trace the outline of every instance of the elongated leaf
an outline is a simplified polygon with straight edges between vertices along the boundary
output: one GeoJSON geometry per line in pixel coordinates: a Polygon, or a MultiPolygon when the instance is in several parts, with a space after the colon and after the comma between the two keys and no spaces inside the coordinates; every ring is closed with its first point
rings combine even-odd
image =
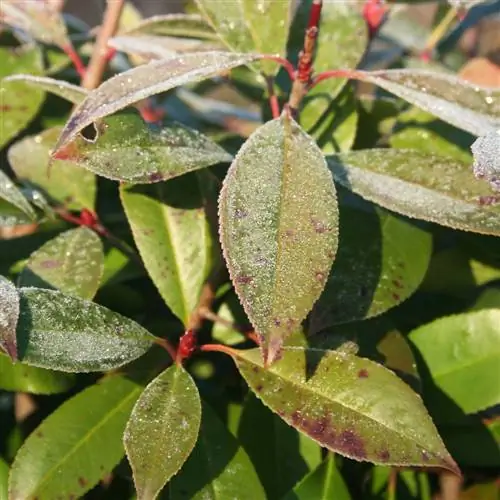
{"type": "Polygon", "coordinates": [[[122,376],[111,376],[85,390],[66,402],[50,415],[26,440],[16,456],[12,469],[9,486],[9,496],[11,500],[45,499],[61,497],[68,498],[80,498],[103,478],[107,476],[118,463],[124,454],[122,435],[128,418],[135,402],[141,393],[142,385],[122,376]]]}
{"type": "Polygon", "coordinates": [[[36,215],[35,211],[18,188],[14,184],[4,172],[0,170],[0,226],[5,226],[16,225],[22,223],[31,222],[36,219],[36,215]]]}
{"type": "Polygon", "coordinates": [[[331,499],[340,500],[351,500],[351,496],[347,487],[340,473],[335,464],[335,460],[334,455],[330,453],[327,457],[315,470],[311,472],[299,483],[294,487],[292,491],[283,498],[283,500],[308,500],[312,499],[319,500],[327,500],[331,499]]]}
{"type": "Polygon", "coordinates": [[[278,358],[284,338],[296,328],[310,310],[322,291],[337,249],[338,212],[334,185],[318,146],[293,120],[284,115],[258,128],[241,149],[226,176],[219,203],[221,240],[227,264],[237,292],[248,316],[262,340],[264,356],[269,363],[278,358]]]}
{"type": "Polygon", "coordinates": [[[497,191],[500,190],[500,129],[492,131],[486,135],[478,138],[471,147],[474,157],[474,162],[473,167],[475,176],[481,179],[483,178],[488,181],[493,189],[497,191]]]}
{"type": "Polygon", "coordinates": [[[125,211],[133,233],[136,244],[150,276],[167,304],[180,320],[186,325],[190,315],[197,305],[201,288],[209,270],[211,259],[211,240],[209,228],[203,205],[201,189],[195,176],[184,176],[164,183],[160,183],[150,186],[121,186],[121,196],[125,211]]]}
{"type": "Polygon", "coordinates": [[[310,333],[333,325],[377,316],[407,299],[418,287],[426,274],[432,251],[432,235],[406,220],[351,196],[347,196],[343,193],[341,197],[339,245],[335,264],[332,268],[323,292],[314,307],[311,319],[310,333]]]}
{"type": "Polygon", "coordinates": [[[143,500],[153,500],[170,478],[177,473],[192,451],[197,439],[201,421],[201,404],[197,388],[189,374],[180,366],[174,365],[167,369],[147,386],[134,408],[125,430],[124,442],[128,458],[132,468],[138,499],[143,500]]]}
{"type": "Polygon", "coordinates": [[[98,120],[152,95],[167,91],[175,87],[209,78],[235,67],[248,63],[259,58],[257,54],[234,54],[222,52],[202,52],[183,55],[179,57],[155,61],[132,69],[108,79],[96,89],[90,92],[86,98],[75,110],[63,130],[55,149],[59,149],[73,140],[82,129],[98,120]]]}
{"type": "Polygon", "coordinates": [[[7,463],[0,456],[0,500],[8,500],[8,483],[9,467],[7,463]]]}
{"type": "Polygon", "coordinates": [[[217,35],[207,22],[200,15],[194,14],[169,14],[153,16],[145,19],[126,32],[127,35],[132,34],[142,34],[164,36],[197,38],[215,41],[218,39],[217,35]]]}
{"type": "Polygon", "coordinates": [[[135,113],[124,113],[105,118],[98,140],[92,143],[80,137],[73,143],[60,152],[58,157],[72,162],[99,175],[115,180],[138,183],[150,183],[168,179],[218,163],[231,161],[232,156],[210,139],[198,132],[178,124],[169,124],[152,130],[146,126],[142,119],[135,113]]]}
{"type": "Polygon", "coordinates": [[[469,83],[455,76],[444,73],[436,73],[425,70],[384,70],[369,72],[356,72],[354,78],[373,83],[417,106],[433,114],[443,120],[474,135],[483,135],[496,128],[500,128],[500,90],[494,89],[482,88],[469,83]]]}
{"type": "Polygon", "coordinates": [[[0,388],[4,390],[16,392],[25,392],[35,394],[51,394],[65,392],[73,386],[75,379],[74,374],[58,373],[54,371],[33,367],[19,363],[14,363],[6,356],[0,353],[0,388]]]}
{"type": "Polygon", "coordinates": [[[17,348],[16,329],[20,311],[20,300],[18,292],[13,284],[8,280],[0,275],[0,346],[13,360],[17,360],[17,348]]]}
{"type": "Polygon", "coordinates": [[[59,80],[47,77],[25,74],[17,74],[6,77],[3,81],[7,82],[21,82],[29,86],[49,92],[69,101],[75,104],[79,104],[84,99],[88,93],[88,91],[81,87],[74,85],[63,80],[59,80]]]}
{"type": "Polygon", "coordinates": [[[19,180],[23,181],[36,188],[41,190],[52,200],[70,209],[94,209],[97,193],[95,176],[87,170],[76,166],[73,162],[61,160],[54,160],[49,168],[50,153],[61,131],[61,126],[45,130],[36,136],[28,136],[13,144],[8,151],[8,159],[11,167],[19,180]]]}
{"type": "Polygon", "coordinates": [[[466,413],[474,413],[500,403],[500,381],[497,376],[500,359],[500,309],[486,309],[481,311],[442,318],[419,328],[410,334],[410,339],[420,352],[434,383],[466,413]],[[470,390],[472,383],[475,390],[470,390]]]}
{"type": "Polygon", "coordinates": [[[0,67],[0,94],[2,98],[0,106],[2,125],[0,129],[0,149],[6,144],[30,123],[38,111],[44,99],[44,93],[39,90],[29,92],[25,86],[17,82],[5,82],[3,78],[17,72],[25,72],[40,73],[43,68],[41,53],[39,49],[33,48],[25,50],[0,47],[0,59],[2,63],[0,67]]]}
{"type": "Polygon", "coordinates": [[[154,337],[136,323],[99,305],[55,291],[32,288],[22,288],[20,292],[20,314],[17,329],[18,352],[20,360],[30,365],[70,372],[102,371],[124,365],[145,353],[152,345],[154,337]]]}
{"type": "Polygon", "coordinates": [[[435,466],[444,468],[459,474],[457,466],[446,450],[420,398],[403,382],[387,369],[369,360],[345,353],[317,349],[285,348],[282,359],[269,368],[264,368],[257,349],[235,352],[233,356],[240,372],[258,397],[288,423],[330,450],[354,459],[396,465],[435,466]]]}
{"type": "Polygon", "coordinates": [[[490,203],[492,192],[487,183],[474,178],[470,166],[459,162],[451,158],[410,150],[373,149],[352,152],[344,155],[328,156],[327,161],[335,179],[350,190],[366,199],[398,213],[408,216],[435,222],[444,226],[485,234],[500,235],[500,205],[490,203]]]}
{"type": "Polygon", "coordinates": [[[250,500],[263,500],[267,498],[258,476],[246,452],[228,430],[213,411],[207,404],[203,404],[200,432],[195,448],[177,476],[174,477],[170,489],[170,500],[223,500],[227,499],[250,500]]]}
{"type": "Polygon", "coordinates": [[[103,246],[99,237],[94,231],[84,227],[81,227],[64,232],[48,242],[31,255],[18,280],[19,286],[27,287],[31,286],[40,288],[57,289],[66,294],[88,299],[92,299],[98,289],[103,272],[104,262],[103,246]]]}

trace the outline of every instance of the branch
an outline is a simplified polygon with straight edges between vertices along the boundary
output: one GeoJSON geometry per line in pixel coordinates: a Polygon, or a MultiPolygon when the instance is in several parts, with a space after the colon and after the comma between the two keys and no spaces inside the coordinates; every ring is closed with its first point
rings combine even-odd
{"type": "Polygon", "coordinates": [[[90,90],[98,87],[101,81],[108,62],[108,41],[116,32],[124,5],[124,0],[107,0],[107,5],[103,20],[85,76],[82,82],[82,87],[90,90]]]}

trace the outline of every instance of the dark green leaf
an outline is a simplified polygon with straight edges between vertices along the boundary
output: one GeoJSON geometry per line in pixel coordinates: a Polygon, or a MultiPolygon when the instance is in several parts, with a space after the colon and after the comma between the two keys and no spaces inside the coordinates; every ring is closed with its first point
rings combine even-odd
{"type": "Polygon", "coordinates": [[[93,210],[96,198],[96,180],[94,175],[86,169],[77,167],[72,161],[54,160],[49,168],[50,153],[61,131],[60,126],[42,131],[39,135],[26,137],[12,145],[8,151],[8,159],[11,167],[19,179],[47,194],[49,198],[71,210],[87,208],[93,210]]]}
{"type": "Polygon", "coordinates": [[[135,405],[125,431],[124,442],[128,458],[132,468],[138,498],[142,500],[153,500],[168,481],[182,466],[195,446],[200,426],[201,414],[201,404],[197,388],[189,374],[180,366],[174,365],[167,369],[148,385],[135,405]]]}
{"type": "Polygon", "coordinates": [[[154,337],[135,322],[94,303],[55,291],[32,288],[22,288],[20,292],[20,314],[17,329],[18,352],[20,360],[34,366],[71,372],[103,371],[121,366],[144,354],[154,342],[154,337]]]}
{"type": "Polygon", "coordinates": [[[258,59],[262,56],[254,54],[245,54],[221,52],[201,52],[188,54],[173,58],[158,60],[129,70],[119,74],[107,80],[96,89],[90,92],[83,102],[75,109],[62,132],[55,149],[58,150],[73,140],[84,128],[100,119],[152,95],[157,94],[188,83],[192,83],[215,76],[230,69],[258,59]]]}
{"type": "Polygon", "coordinates": [[[36,218],[36,212],[26,199],[22,193],[9,178],[4,172],[0,170],[0,226],[13,226],[24,223],[33,222],[36,218]]]}
{"type": "Polygon", "coordinates": [[[357,151],[342,155],[328,156],[327,161],[335,179],[347,188],[366,199],[401,214],[438,223],[445,226],[479,233],[500,235],[500,205],[490,203],[491,189],[488,184],[474,178],[470,166],[447,157],[409,150],[373,149],[357,151]]]}
{"type": "Polygon", "coordinates": [[[2,63],[0,67],[0,73],[2,102],[1,109],[2,125],[0,129],[0,149],[28,125],[37,113],[44,99],[44,93],[39,90],[30,91],[20,82],[5,82],[3,78],[17,72],[41,73],[42,69],[42,59],[39,49],[33,48],[25,50],[0,47],[0,59],[2,63]]]}
{"type": "Polygon", "coordinates": [[[92,143],[80,137],[62,151],[62,158],[102,176],[115,180],[137,183],[151,183],[176,177],[189,172],[222,162],[229,162],[233,157],[209,138],[198,132],[178,124],[172,124],[156,129],[150,129],[136,113],[126,113],[105,118],[97,141],[92,143]]]}
{"type": "Polygon", "coordinates": [[[18,280],[18,286],[57,289],[66,294],[88,299],[92,299],[97,291],[103,273],[104,259],[103,246],[99,237],[95,232],[84,226],[64,232],[46,243],[31,255],[18,280]]]}
{"type": "Polygon", "coordinates": [[[197,304],[202,285],[210,269],[212,240],[203,204],[203,198],[197,177],[191,175],[148,186],[121,186],[121,195],[126,214],[132,229],[135,241],[149,274],[167,304],[180,320],[187,324],[189,317],[197,304]]]}
{"type": "Polygon", "coordinates": [[[264,368],[258,349],[234,352],[233,356],[240,372],[258,397],[288,423],[330,450],[354,459],[394,465],[431,466],[441,467],[458,474],[458,468],[444,446],[420,398],[403,382],[390,371],[374,362],[343,352],[296,348],[285,348],[282,359],[270,367],[264,368]]]}
{"type": "Polygon", "coordinates": [[[318,146],[293,120],[284,115],[259,128],[247,141],[234,161],[224,182],[219,203],[221,241],[233,283],[250,320],[261,337],[265,360],[270,363],[278,358],[284,338],[295,329],[311,309],[323,289],[337,249],[338,214],[335,188],[318,146]]]}
{"type": "Polygon", "coordinates": [[[203,404],[201,426],[197,443],[190,456],[178,475],[174,477],[170,489],[170,500],[225,500],[230,499],[247,500],[265,500],[266,496],[251,461],[245,451],[207,404],[203,404]]]}
{"type": "Polygon", "coordinates": [[[10,500],[46,499],[63,498],[80,498],[103,478],[107,476],[118,463],[123,455],[122,434],[133,406],[143,388],[140,384],[121,376],[110,376],[80,393],[66,402],[50,415],[26,440],[16,456],[12,469],[9,485],[10,500]]]}
{"type": "Polygon", "coordinates": [[[500,309],[487,309],[476,312],[441,318],[410,333],[410,339],[419,351],[432,378],[434,384],[467,413],[473,413],[495,405],[500,404],[500,378],[496,376],[500,362],[500,309]],[[474,390],[470,390],[473,383],[474,390]]]}
{"type": "Polygon", "coordinates": [[[13,360],[17,360],[17,348],[16,329],[20,311],[20,298],[17,290],[11,282],[2,276],[0,276],[0,346],[13,360]]]}
{"type": "Polygon", "coordinates": [[[6,356],[0,353],[0,388],[7,391],[20,392],[25,392],[35,394],[51,394],[65,392],[73,386],[75,378],[73,374],[59,373],[53,371],[35,367],[31,367],[20,363],[14,363],[6,356]]]}

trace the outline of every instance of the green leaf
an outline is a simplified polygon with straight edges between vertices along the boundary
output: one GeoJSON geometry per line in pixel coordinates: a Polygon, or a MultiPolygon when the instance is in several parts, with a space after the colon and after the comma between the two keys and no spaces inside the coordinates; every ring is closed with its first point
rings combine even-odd
{"type": "Polygon", "coordinates": [[[268,406],[288,423],[330,450],[354,459],[394,465],[440,467],[459,474],[458,468],[444,446],[420,398],[402,381],[390,371],[372,361],[343,352],[296,348],[285,348],[282,359],[270,367],[264,368],[258,349],[234,352],[233,356],[240,372],[256,395],[268,406]]]}
{"type": "Polygon", "coordinates": [[[64,403],[47,418],[26,440],[17,455],[12,467],[9,490],[11,500],[50,499],[60,496],[64,498],[80,498],[103,478],[107,476],[118,463],[124,454],[122,435],[132,408],[143,388],[140,384],[122,376],[105,377],[101,382],[86,389],[64,403]]]}
{"type": "Polygon", "coordinates": [[[0,149],[4,146],[29,124],[37,113],[44,99],[44,92],[37,90],[27,91],[26,86],[17,82],[5,82],[3,78],[17,72],[26,72],[39,73],[43,70],[41,54],[38,48],[31,48],[26,50],[0,47],[0,59],[2,63],[0,67],[0,92],[2,96],[1,112],[2,120],[2,126],[0,130],[0,149]]]}
{"type": "Polygon", "coordinates": [[[36,218],[36,212],[26,199],[22,193],[9,178],[4,172],[0,170],[0,226],[12,226],[25,223],[33,222],[36,218]]]}
{"type": "Polygon", "coordinates": [[[8,483],[9,467],[7,463],[0,457],[0,500],[8,500],[8,483]]]}
{"type": "Polygon", "coordinates": [[[232,161],[232,156],[210,139],[202,134],[179,124],[170,124],[151,130],[136,113],[126,113],[104,118],[97,141],[91,143],[80,137],[59,153],[58,157],[102,176],[115,180],[137,183],[151,183],[176,177],[195,170],[219,163],[232,161]]]}
{"type": "Polygon", "coordinates": [[[53,289],[57,289],[66,294],[88,299],[92,299],[97,291],[103,273],[104,261],[103,246],[99,237],[94,231],[85,227],[80,227],[62,233],[46,243],[31,255],[18,280],[18,286],[23,287],[35,287],[53,289]]]}
{"type": "Polygon", "coordinates": [[[62,373],[35,367],[31,367],[20,363],[14,363],[6,356],[0,353],[0,388],[7,391],[20,392],[25,392],[33,394],[52,394],[64,392],[73,386],[75,379],[74,375],[62,373]]]}
{"type": "Polygon", "coordinates": [[[294,487],[292,491],[283,498],[283,500],[328,500],[332,499],[339,500],[351,500],[351,496],[347,487],[335,463],[335,456],[329,452],[327,457],[316,469],[311,472],[299,483],[294,487]]]}
{"type": "Polygon", "coordinates": [[[132,229],[135,241],[148,272],[163,298],[174,314],[186,325],[197,303],[202,286],[210,269],[212,241],[203,203],[203,198],[198,179],[191,175],[148,186],[121,186],[121,196],[126,215],[132,229]]]}
{"type": "Polygon", "coordinates": [[[11,282],[2,276],[0,276],[0,346],[13,360],[17,360],[17,348],[16,329],[20,312],[20,298],[17,290],[11,282]]]}
{"type": "Polygon", "coordinates": [[[500,158],[498,154],[500,150],[500,128],[497,130],[492,130],[487,134],[478,138],[472,145],[471,149],[474,156],[473,170],[476,177],[481,179],[483,178],[490,183],[490,186],[497,192],[500,187],[499,174],[500,176],[500,158]]]}
{"type": "Polygon", "coordinates": [[[451,158],[410,150],[372,149],[351,152],[346,154],[329,156],[327,161],[336,181],[367,200],[404,215],[434,222],[448,227],[481,233],[500,235],[500,206],[487,202],[491,197],[491,189],[487,183],[474,179],[470,166],[451,158]]]}
{"type": "Polygon", "coordinates": [[[266,496],[257,474],[246,452],[208,405],[205,402],[202,406],[202,415],[200,431],[197,443],[190,456],[178,475],[173,478],[170,488],[170,500],[224,500],[228,499],[249,500],[265,500],[266,496]]]}
{"type": "Polygon", "coordinates": [[[405,300],[417,289],[426,274],[432,251],[432,235],[408,221],[385,210],[367,203],[352,196],[346,196],[341,190],[339,245],[335,264],[332,268],[323,292],[313,310],[310,327],[310,333],[337,324],[369,318],[381,314],[405,300]]]}
{"type": "Polygon", "coordinates": [[[154,337],[137,323],[94,303],[56,291],[33,288],[24,288],[20,291],[20,314],[17,329],[17,335],[19,359],[30,365],[70,372],[86,372],[107,370],[121,366],[141,356],[150,348],[154,341],[154,337]]]}
{"type": "Polygon", "coordinates": [[[496,375],[500,361],[500,309],[486,309],[480,311],[441,318],[431,323],[414,330],[409,337],[420,353],[434,384],[458,405],[465,413],[474,413],[500,403],[500,380],[496,375]],[[470,390],[473,383],[474,390],[470,390]]]}
{"type": "Polygon", "coordinates": [[[149,500],[156,498],[162,488],[184,463],[195,446],[200,426],[201,414],[201,404],[197,388],[189,374],[180,366],[174,365],[163,372],[148,385],[135,405],[125,431],[124,442],[127,454],[133,473],[138,499],[149,500]]]}
{"type": "Polygon", "coordinates": [[[308,436],[298,433],[264,405],[251,391],[246,399],[239,423],[237,434],[238,438],[248,454],[266,491],[268,498],[280,498],[310,471],[317,467],[321,462],[321,448],[308,436]]]}
{"type": "Polygon", "coordinates": [[[95,176],[85,169],[77,167],[72,161],[54,160],[49,168],[50,153],[61,131],[61,127],[55,127],[44,131],[35,136],[28,136],[13,144],[8,151],[8,160],[18,179],[31,185],[47,194],[50,199],[65,206],[68,210],[94,209],[97,193],[95,176]]]}
{"type": "Polygon", "coordinates": [[[84,128],[102,118],[118,111],[145,98],[185,84],[192,83],[215,76],[230,69],[258,59],[262,56],[254,54],[245,54],[221,52],[214,52],[187,53],[175,58],[158,60],[130,69],[107,80],[96,89],[90,92],[82,103],[75,109],[63,130],[55,149],[56,151],[72,141],[84,128]]]}
{"type": "Polygon", "coordinates": [[[51,78],[26,74],[15,74],[5,78],[4,81],[9,82],[21,82],[28,86],[32,86],[36,89],[40,89],[49,92],[75,104],[79,104],[87,95],[88,91],[81,87],[74,85],[63,80],[59,80],[51,78]]]}
{"type": "Polygon", "coordinates": [[[221,240],[226,261],[237,292],[248,316],[262,340],[264,358],[270,363],[278,358],[284,338],[296,328],[310,310],[322,291],[336,253],[337,245],[338,211],[334,185],[318,146],[293,120],[284,115],[281,118],[271,121],[262,126],[249,138],[236,157],[226,177],[219,202],[221,240]]]}

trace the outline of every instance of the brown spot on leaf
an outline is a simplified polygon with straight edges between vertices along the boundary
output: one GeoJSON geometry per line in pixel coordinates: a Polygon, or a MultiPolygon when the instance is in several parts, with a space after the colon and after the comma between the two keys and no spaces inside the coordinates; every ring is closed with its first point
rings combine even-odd
{"type": "Polygon", "coordinates": [[[235,277],[235,282],[238,284],[248,284],[252,282],[253,280],[253,278],[249,276],[245,275],[240,275],[235,277]]]}
{"type": "Polygon", "coordinates": [[[377,455],[380,460],[386,462],[390,459],[390,452],[387,450],[382,450],[377,455]]]}
{"type": "Polygon", "coordinates": [[[368,370],[366,369],[361,369],[360,371],[359,369],[358,376],[360,378],[368,378],[369,376],[368,370]]]}
{"type": "Polygon", "coordinates": [[[424,449],[421,454],[422,458],[422,459],[424,462],[428,462],[430,459],[430,457],[428,453],[427,453],[424,449]]]}
{"type": "Polygon", "coordinates": [[[281,320],[278,318],[274,318],[273,322],[275,326],[279,327],[281,324],[281,320]]]}
{"type": "Polygon", "coordinates": [[[40,261],[40,266],[45,269],[51,269],[55,268],[60,267],[61,263],[60,261],[56,260],[45,260],[41,262],[40,261]]]}
{"type": "Polygon", "coordinates": [[[397,301],[400,301],[401,299],[400,295],[396,293],[392,293],[392,298],[397,301]]]}
{"type": "Polygon", "coordinates": [[[80,476],[78,479],[79,486],[80,485],[83,489],[88,483],[88,482],[85,478],[80,476]]]}
{"type": "Polygon", "coordinates": [[[317,281],[323,282],[325,279],[325,274],[321,272],[317,272],[315,276],[317,281]]]}
{"type": "Polygon", "coordinates": [[[337,440],[338,444],[338,449],[343,452],[345,452],[349,456],[360,458],[366,458],[366,453],[363,440],[351,430],[346,430],[341,433],[337,440]]]}
{"type": "Polygon", "coordinates": [[[295,235],[295,231],[291,229],[287,229],[284,234],[285,234],[285,236],[290,238],[294,236],[295,235]]]}
{"type": "Polygon", "coordinates": [[[159,172],[155,172],[148,175],[148,180],[151,182],[157,182],[163,180],[163,175],[159,172]]]}
{"type": "Polygon", "coordinates": [[[314,218],[311,218],[311,222],[313,226],[314,230],[317,234],[322,234],[331,231],[331,228],[327,227],[323,222],[318,220],[314,218]]]}
{"type": "Polygon", "coordinates": [[[257,366],[253,366],[255,367],[252,367],[252,371],[255,373],[259,373],[259,368],[257,366]]]}
{"type": "Polygon", "coordinates": [[[393,280],[392,283],[393,283],[395,287],[400,288],[400,289],[404,287],[402,283],[400,282],[402,281],[397,280],[393,280]]]}
{"type": "Polygon", "coordinates": [[[256,386],[256,391],[260,393],[262,391],[263,387],[260,383],[259,385],[256,386]]]}

